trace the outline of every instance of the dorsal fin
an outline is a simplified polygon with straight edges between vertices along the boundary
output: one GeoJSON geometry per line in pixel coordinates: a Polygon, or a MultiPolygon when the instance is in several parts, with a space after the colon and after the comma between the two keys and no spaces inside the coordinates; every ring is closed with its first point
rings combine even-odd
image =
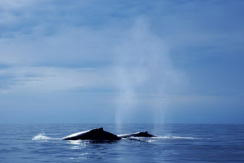
{"type": "Polygon", "coordinates": [[[103,127],[99,128],[96,129],[102,131],[103,131],[103,127]]]}

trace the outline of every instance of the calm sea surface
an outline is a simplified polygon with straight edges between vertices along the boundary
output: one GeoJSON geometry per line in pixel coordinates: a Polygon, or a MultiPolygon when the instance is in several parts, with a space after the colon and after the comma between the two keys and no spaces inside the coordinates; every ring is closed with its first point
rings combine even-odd
{"type": "Polygon", "coordinates": [[[138,163],[160,163],[205,162],[244,162],[244,125],[185,125],[181,124],[167,125],[123,125],[119,126],[106,124],[91,125],[77,124],[44,124],[40,125],[0,125],[0,163],[37,163],[42,162],[63,163],[84,162],[88,163],[115,162],[125,163],[129,162],[138,163]],[[147,130],[151,133],[158,136],[157,138],[146,138],[131,140],[125,139],[111,143],[93,143],[86,141],[66,141],[59,139],[72,133],[84,130],[90,129],[103,126],[105,130],[117,134],[122,134],[147,130]]]}

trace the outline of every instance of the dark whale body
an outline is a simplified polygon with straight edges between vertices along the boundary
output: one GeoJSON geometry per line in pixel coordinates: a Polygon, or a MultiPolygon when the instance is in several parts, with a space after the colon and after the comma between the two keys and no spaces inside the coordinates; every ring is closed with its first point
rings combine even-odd
{"type": "Polygon", "coordinates": [[[143,132],[140,132],[129,134],[122,135],[119,137],[123,138],[136,137],[157,137],[153,135],[148,133],[147,131],[143,132]]]}
{"type": "Polygon", "coordinates": [[[70,135],[63,138],[63,140],[88,140],[105,141],[111,141],[120,140],[121,138],[116,135],[113,134],[109,132],[103,130],[103,128],[97,128],[95,129],[90,130],[83,132],[81,132],[70,135]]]}
{"type": "Polygon", "coordinates": [[[103,128],[96,128],[91,130],[80,132],[72,134],[63,138],[63,140],[84,140],[101,141],[114,141],[119,140],[123,138],[138,137],[155,137],[155,136],[150,134],[146,131],[144,132],[140,132],[129,134],[122,135],[118,136],[109,132],[103,130],[103,128]]]}

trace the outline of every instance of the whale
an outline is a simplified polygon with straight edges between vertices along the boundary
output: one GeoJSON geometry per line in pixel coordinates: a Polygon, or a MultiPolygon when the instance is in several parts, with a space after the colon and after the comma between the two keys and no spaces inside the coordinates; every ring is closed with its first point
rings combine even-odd
{"type": "Polygon", "coordinates": [[[115,141],[119,140],[123,138],[138,137],[157,137],[151,134],[146,131],[142,132],[138,132],[129,134],[117,135],[114,134],[104,130],[103,128],[95,128],[90,130],[79,132],[69,135],[63,138],[63,140],[85,140],[102,141],[115,141]]]}
{"type": "Polygon", "coordinates": [[[96,129],[87,130],[89,131],[84,131],[72,134],[67,136],[62,139],[65,140],[88,140],[105,141],[114,141],[122,139],[116,135],[109,132],[103,130],[103,128],[94,128],[96,129]]]}
{"type": "Polygon", "coordinates": [[[118,136],[121,138],[138,137],[156,137],[156,136],[149,133],[147,132],[149,131],[144,131],[142,132],[138,132],[130,134],[126,134],[118,136]]]}

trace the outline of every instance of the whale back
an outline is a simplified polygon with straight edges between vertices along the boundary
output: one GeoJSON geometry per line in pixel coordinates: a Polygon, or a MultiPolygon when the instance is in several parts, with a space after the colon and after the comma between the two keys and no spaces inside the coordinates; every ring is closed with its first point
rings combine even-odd
{"type": "Polygon", "coordinates": [[[155,137],[155,136],[150,134],[146,131],[144,132],[139,132],[135,134],[134,135],[134,136],[139,137],[155,137]]]}
{"type": "Polygon", "coordinates": [[[120,140],[121,138],[116,135],[113,134],[109,132],[103,130],[103,128],[95,128],[97,129],[93,129],[85,132],[81,132],[80,134],[73,134],[64,138],[64,140],[95,140],[99,141],[110,140],[110,141],[115,140],[120,140]]]}
{"type": "Polygon", "coordinates": [[[140,132],[129,134],[119,136],[122,138],[135,137],[157,137],[151,134],[146,131],[142,132],[140,132]]]}

